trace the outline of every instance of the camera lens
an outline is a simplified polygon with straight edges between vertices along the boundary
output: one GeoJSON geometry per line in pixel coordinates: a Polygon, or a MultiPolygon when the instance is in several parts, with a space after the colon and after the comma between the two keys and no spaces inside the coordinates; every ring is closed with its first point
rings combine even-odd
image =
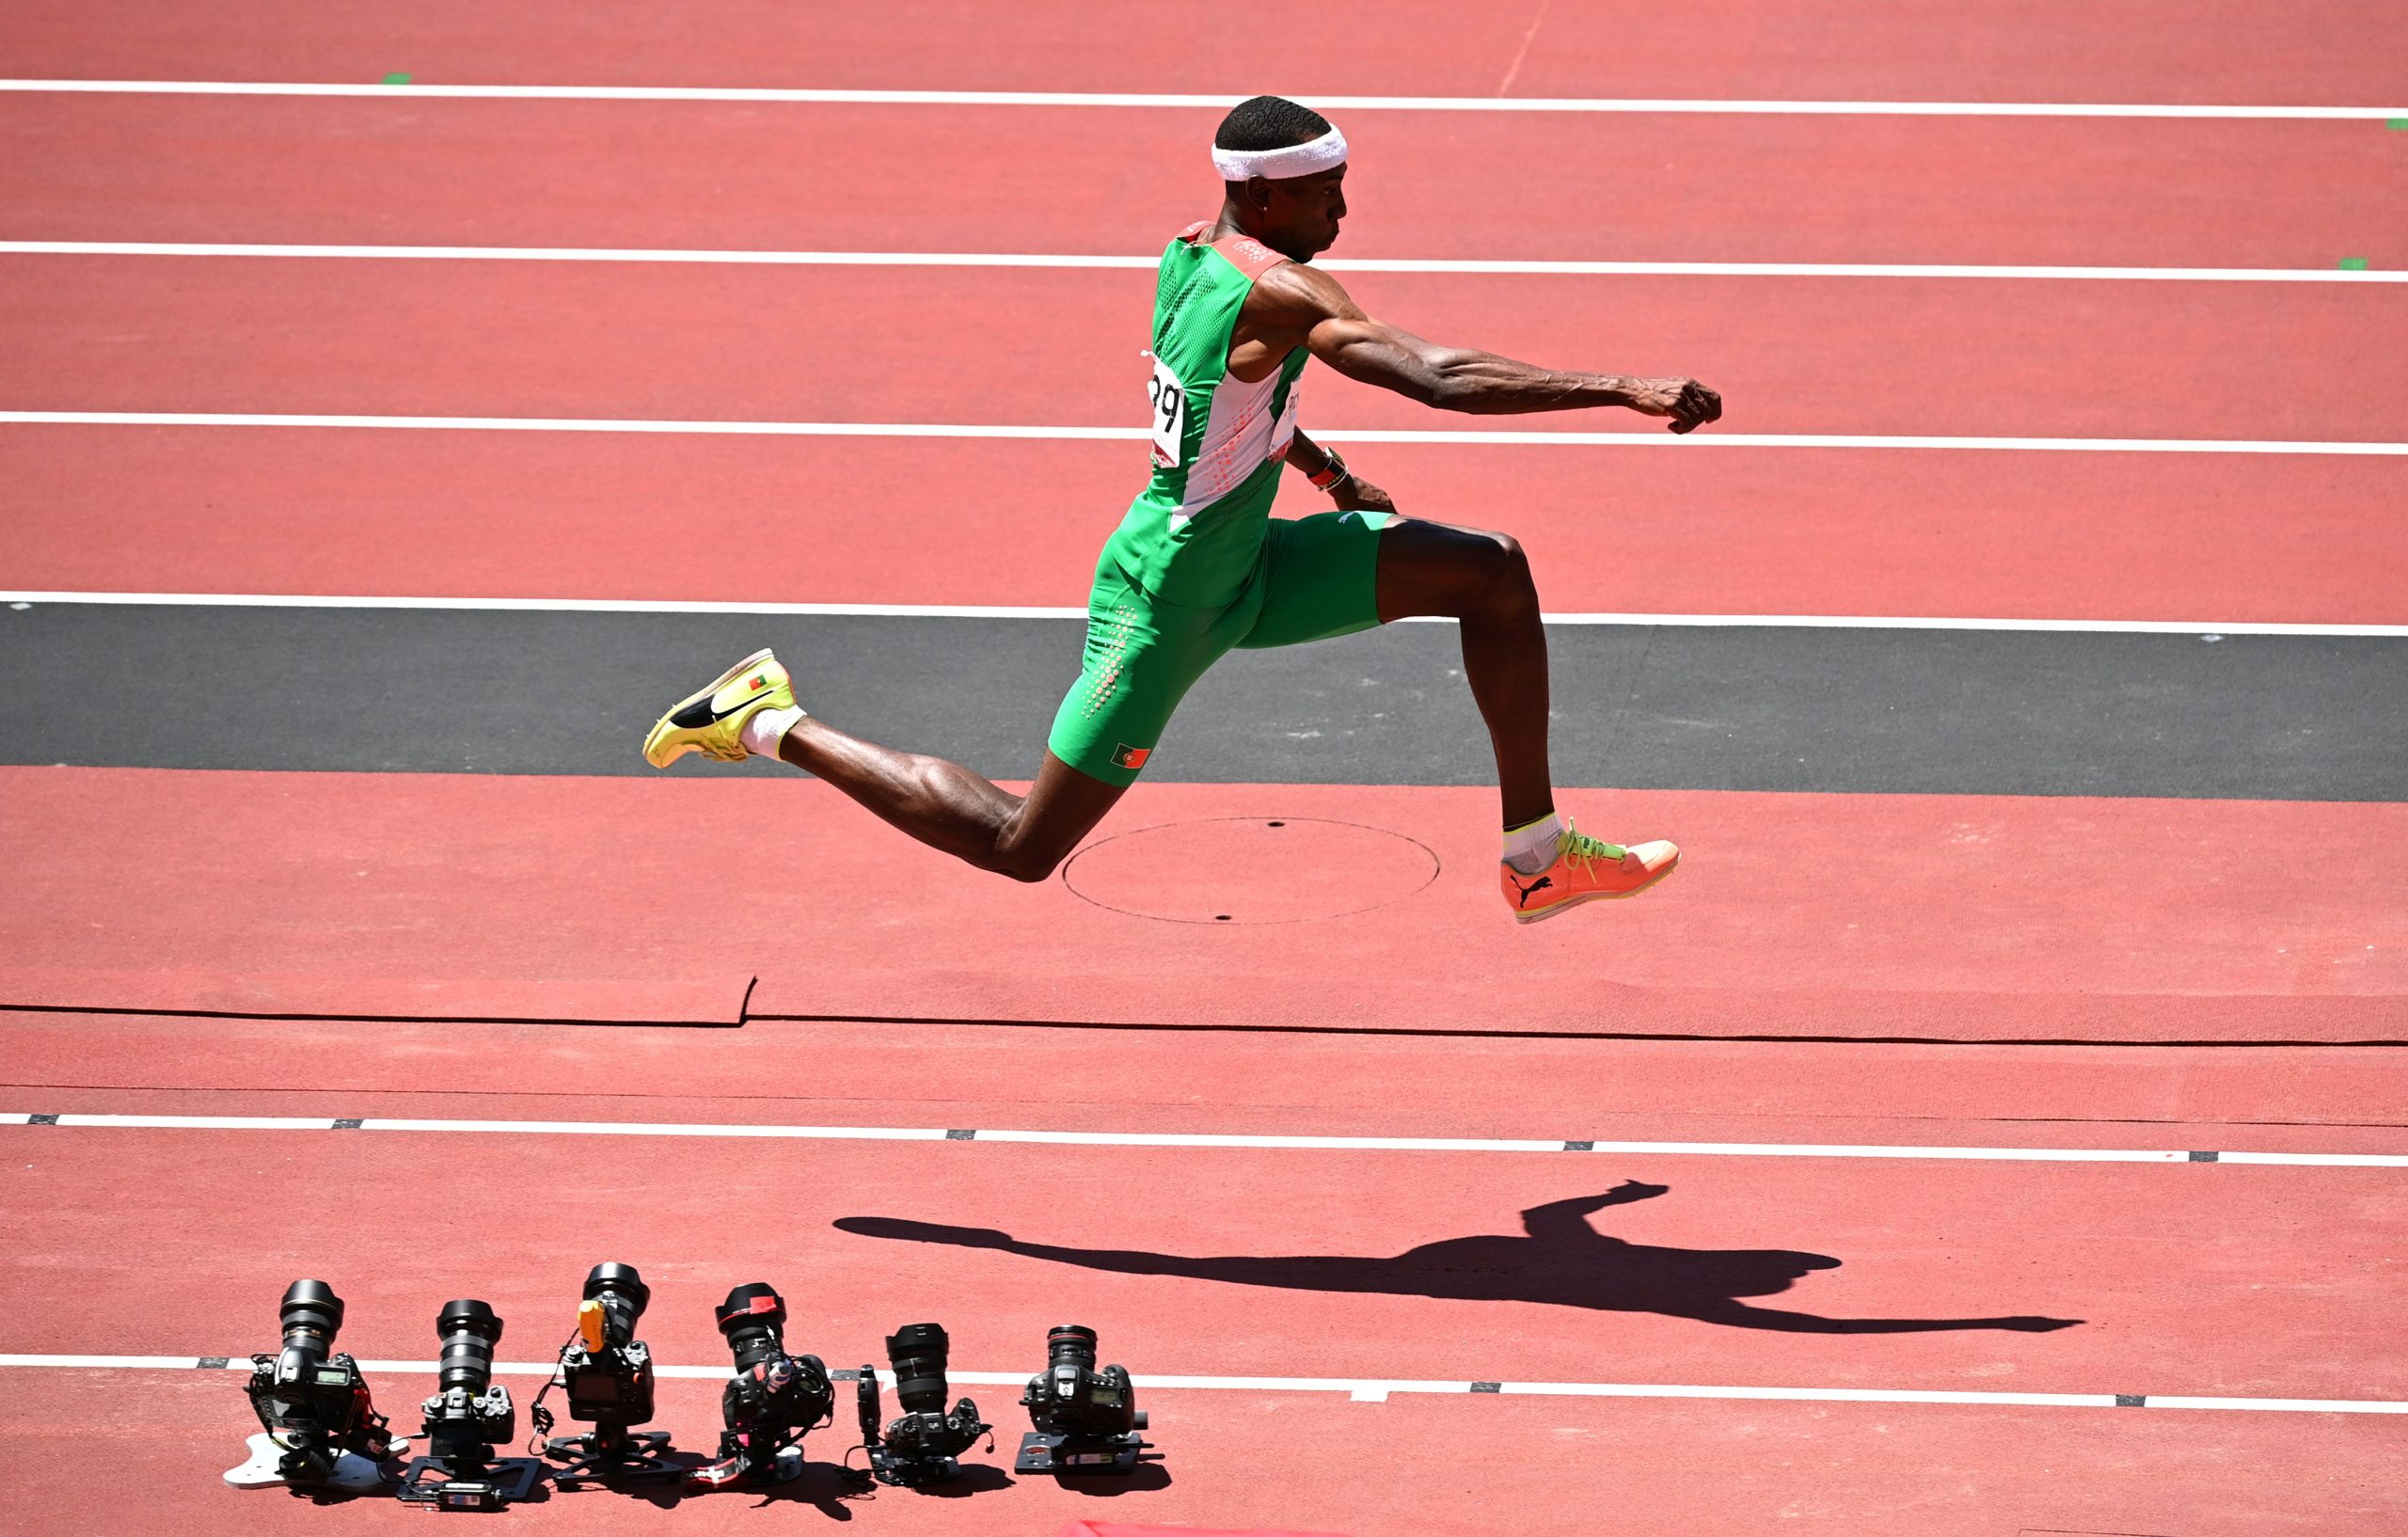
{"type": "Polygon", "coordinates": [[[944,1413],[947,1389],[946,1370],[949,1342],[943,1327],[933,1323],[906,1325],[886,1339],[887,1354],[896,1380],[896,1395],[907,1411],[944,1413]]]}
{"type": "Polygon", "coordinates": [[[1094,1370],[1097,1359],[1097,1334],[1093,1329],[1078,1325],[1058,1325],[1048,1332],[1049,1366],[1056,1367],[1067,1364],[1090,1372],[1094,1370]]]}
{"type": "Polygon", "coordinates": [[[283,1296],[280,1307],[283,1349],[286,1353],[298,1352],[313,1363],[323,1361],[341,1324],[344,1306],[327,1283],[308,1278],[293,1281],[283,1296]]]}
{"type": "Polygon", "coordinates": [[[598,1303],[604,1315],[606,1342],[612,1347],[623,1348],[632,1341],[636,1325],[648,1304],[650,1292],[633,1266],[608,1262],[594,1266],[584,1283],[583,1299],[598,1303]]]}
{"type": "Polygon", "coordinates": [[[781,1296],[768,1283],[752,1283],[732,1289],[717,1313],[717,1324],[732,1349],[737,1372],[744,1372],[783,1354],[780,1332],[786,1316],[781,1296]]]}
{"type": "Polygon", "coordinates": [[[494,1349],[503,1333],[503,1321],[482,1300],[461,1299],[448,1302],[437,1314],[436,1326],[442,1344],[438,1371],[438,1387],[447,1390],[457,1386],[474,1395],[482,1394],[491,1379],[494,1349]]]}

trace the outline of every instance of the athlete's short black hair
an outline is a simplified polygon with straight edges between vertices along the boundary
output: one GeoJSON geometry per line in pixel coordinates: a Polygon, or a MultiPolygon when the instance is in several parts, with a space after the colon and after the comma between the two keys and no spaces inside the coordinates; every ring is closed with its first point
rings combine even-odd
{"type": "Polygon", "coordinates": [[[1321,114],[1290,100],[1274,96],[1257,96],[1240,103],[1226,116],[1215,134],[1214,148],[1227,151],[1258,151],[1284,149],[1307,143],[1329,132],[1332,125],[1321,114]]]}

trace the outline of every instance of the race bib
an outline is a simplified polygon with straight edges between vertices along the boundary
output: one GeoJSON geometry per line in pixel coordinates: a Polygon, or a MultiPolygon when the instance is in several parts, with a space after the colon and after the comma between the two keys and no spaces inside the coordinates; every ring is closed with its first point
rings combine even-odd
{"type": "Polygon", "coordinates": [[[1149,386],[1153,464],[1160,467],[1175,467],[1180,464],[1187,416],[1187,401],[1183,387],[1165,363],[1156,358],[1149,386]]]}

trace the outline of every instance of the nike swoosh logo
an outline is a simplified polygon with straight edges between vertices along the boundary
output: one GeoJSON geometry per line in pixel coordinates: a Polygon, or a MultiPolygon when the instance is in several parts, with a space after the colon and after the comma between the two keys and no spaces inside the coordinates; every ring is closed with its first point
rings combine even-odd
{"type": "Polygon", "coordinates": [[[675,711],[669,719],[672,724],[683,730],[697,730],[715,723],[761,700],[773,690],[766,689],[747,696],[737,704],[725,709],[719,709],[712,697],[700,698],[675,711]]]}

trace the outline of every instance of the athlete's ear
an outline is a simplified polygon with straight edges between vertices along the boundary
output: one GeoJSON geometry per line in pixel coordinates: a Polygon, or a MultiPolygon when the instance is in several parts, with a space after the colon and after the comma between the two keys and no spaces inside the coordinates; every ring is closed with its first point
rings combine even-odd
{"type": "Polygon", "coordinates": [[[1273,197],[1273,189],[1268,179],[1257,176],[1249,178],[1244,185],[1244,198],[1256,211],[1267,214],[1273,197]]]}

